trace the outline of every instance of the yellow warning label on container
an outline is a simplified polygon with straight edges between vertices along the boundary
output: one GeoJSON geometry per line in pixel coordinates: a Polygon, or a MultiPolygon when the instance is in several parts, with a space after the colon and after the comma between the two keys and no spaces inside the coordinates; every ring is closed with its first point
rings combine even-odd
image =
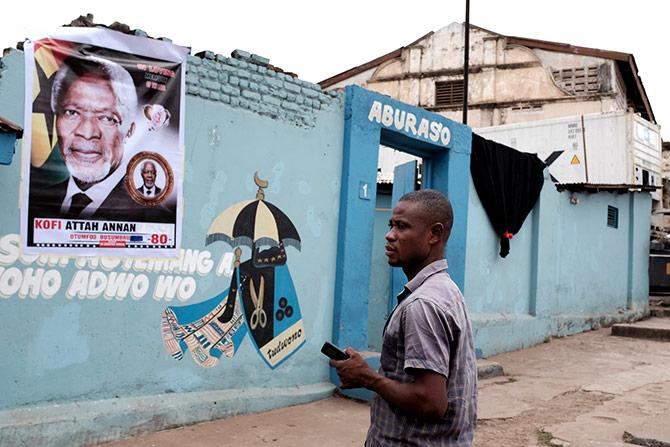
{"type": "Polygon", "coordinates": [[[580,161],[577,155],[573,155],[573,156],[570,163],[571,164],[573,165],[580,164],[580,161]]]}

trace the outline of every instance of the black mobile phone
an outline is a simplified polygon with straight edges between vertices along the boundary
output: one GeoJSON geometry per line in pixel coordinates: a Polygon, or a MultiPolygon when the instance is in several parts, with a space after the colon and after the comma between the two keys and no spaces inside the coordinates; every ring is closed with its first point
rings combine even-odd
{"type": "Polygon", "coordinates": [[[349,355],[338,347],[331,343],[327,341],[325,341],[321,349],[321,352],[331,359],[338,360],[345,360],[349,358],[349,355]]]}

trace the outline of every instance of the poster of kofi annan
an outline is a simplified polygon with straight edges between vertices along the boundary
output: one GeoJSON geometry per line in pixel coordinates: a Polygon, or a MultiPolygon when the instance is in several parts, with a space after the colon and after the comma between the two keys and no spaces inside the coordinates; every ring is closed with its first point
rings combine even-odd
{"type": "Polygon", "coordinates": [[[90,28],[63,28],[47,37],[25,43],[26,78],[26,105],[24,151],[24,192],[21,216],[23,247],[26,253],[53,252],[74,255],[104,255],[175,256],[180,244],[180,206],[183,166],[184,81],[185,61],[188,50],[163,41],[129,35],[106,29],[90,28]]]}

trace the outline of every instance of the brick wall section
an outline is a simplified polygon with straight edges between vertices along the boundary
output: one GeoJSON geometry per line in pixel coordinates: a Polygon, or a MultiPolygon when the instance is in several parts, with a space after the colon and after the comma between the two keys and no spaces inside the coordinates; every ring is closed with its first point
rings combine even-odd
{"type": "MultiPolygon", "coordinates": [[[[285,73],[278,72],[270,67],[268,59],[242,51],[236,50],[230,58],[208,51],[188,56],[186,78],[186,94],[225,104],[232,107],[242,109],[275,119],[282,120],[301,127],[313,127],[316,123],[316,117],[319,110],[340,106],[344,99],[343,93],[336,91],[322,91],[319,85],[301,80],[285,73]]],[[[0,58],[0,78],[4,68],[1,56],[0,58]]],[[[135,34],[143,37],[142,31],[136,29],[135,34]]],[[[4,52],[18,50],[9,49],[4,52]]]]}
{"type": "MultiPolygon", "coordinates": [[[[5,69],[5,64],[2,57],[0,57],[0,79],[2,79],[2,76],[5,69]]],[[[3,56],[4,58],[4,55],[3,56]]]]}
{"type": "Polygon", "coordinates": [[[343,93],[335,91],[323,92],[319,85],[304,81],[285,73],[278,72],[269,67],[269,60],[237,49],[230,58],[207,51],[188,57],[186,79],[186,93],[190,95],[225,104],[232,107],[242,109],[275,119],[283,120],[300,127],[313,127],[316,123],[316,117],[319,110],[339,106],[343,100],[343,93]]]}

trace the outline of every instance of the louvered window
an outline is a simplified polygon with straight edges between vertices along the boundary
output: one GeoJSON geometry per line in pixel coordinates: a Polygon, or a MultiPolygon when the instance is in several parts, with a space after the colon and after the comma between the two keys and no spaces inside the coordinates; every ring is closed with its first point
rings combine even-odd
{"type": "Polygon", "coordinates": [[[612,206],[608,206],[607,215],[607,226],[610,227],[614,228],[618,228],[618,208],[612,206]]]}
{"type": "Polygon", "coordinates": [[[458,106],[463,104],[464,96],[464,84],[463,80],[458,80],[454,81],[435,82],[435,107],[448,106],[458,106]]]}
{"type": "Polygon", "coordinates": [[[599,75],[600,65],[593,65],[585,67],[564,69],[552,71],[553,77],[558,84],[567,91],[576,95],[586,95],[600,92],[601,82],[599,75]]]}

